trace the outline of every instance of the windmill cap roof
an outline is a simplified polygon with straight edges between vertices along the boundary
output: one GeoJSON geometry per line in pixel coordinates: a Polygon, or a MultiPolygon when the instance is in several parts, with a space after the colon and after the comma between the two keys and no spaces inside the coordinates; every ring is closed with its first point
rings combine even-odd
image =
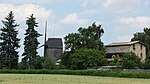
{"type": "Polygon", "coordinates": [[[49,47],[47,48],[63,48],[62,38],[50,38],[46,41],[46,45],[49,47]]]}

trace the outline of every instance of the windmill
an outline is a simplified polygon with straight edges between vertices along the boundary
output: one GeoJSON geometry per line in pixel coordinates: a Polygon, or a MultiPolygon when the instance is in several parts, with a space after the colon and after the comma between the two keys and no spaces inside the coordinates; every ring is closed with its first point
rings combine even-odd
{"type": "Polygon", "coordinates": [[[38,48],[44,47],[44,56],[45,58],[49,58],[53,61],[55,62],[60,59],[61,54],[62,56],[63,50],[63,45],[62,38],[48,38],[48,41],[47,38],[47,22],[46,20],[45,27],[45,34],[44,41],[44,45],[43,45],[38,48]]]}

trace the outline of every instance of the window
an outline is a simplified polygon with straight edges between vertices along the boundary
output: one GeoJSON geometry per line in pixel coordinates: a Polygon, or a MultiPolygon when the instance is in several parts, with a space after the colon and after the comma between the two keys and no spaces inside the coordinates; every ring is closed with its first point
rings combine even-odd
{"type": "Polygon", "coordinates": [[[142,52],[141,55],[141,60],[143,56],[142,57],[142,52]]]}
{"type": "Polygon", "coordinates": [[[133,44],[133,50],[135,50],[135,44],[133,44]]]}
{"type": "Polygon", "coordinates": [[[141,51],[142,49],[142,43],[141,45],[141,51]]]}

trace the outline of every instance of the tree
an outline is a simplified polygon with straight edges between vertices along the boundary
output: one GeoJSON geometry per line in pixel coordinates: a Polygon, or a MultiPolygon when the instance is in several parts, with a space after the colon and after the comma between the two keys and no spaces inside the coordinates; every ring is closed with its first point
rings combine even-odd
{"type": "Polygon", "coordinates": [[[82,48],[87,48],[94,49],[103,50],[103,43],[101,41],[101,36],[103,35],[104,31],[101,25],[98,25],[98,27],[95,23],[95,21],[92,25],[92,26],[87,27],[89,28],[84,28],[80,27],[78,30],[80,35],[81,35],[81,42],[82,48]]]}
{"type": "Polygon", "coordinates": [[[64,66],[66,67],[64,68],[69,68],[71,64],[70,56],[72,53],[68,51],[65,51],[61,57],[61,63],[60,64],[64,66]]]}
{"type": "Polygon", "coordinates": [[[65,42],[65,50],[70,50],[72,52],[77,49],[81,48],[81,35],[77,33],[69,33],[68,35],[64,37],[65,41],[64,44],[65,42]]]}
{"type": "Polygon", "coordinates": [[[26,33],[23,35],[25,35],[24,48],[24,53],[21,55],[25,57],[23,58],[25,65],[27,65],[29,69],[31,68],[35,68],[34,67],[36,63],[37,57],[38,52],[37,51],[38,45],[41,43],[39,43],[37,38],[41,36],[41,34],[37,33],[39,32],[35,30],[35,27],[38,27],[38,22],[37,24],[36,19],[33,15],[33,14],[29,17],[28,18],[26,22],[26,23],[28,27],[26,30],[26,33]]]}
{"type": "Polygon", "coordinates": [[[10,12],[5,18],[5,20],[2,20],[2,22],[4,25],[5,26],[1,29],[0,30],[1,31],[0,38],[1,42],[0,43],[0,68],[13,69],[17,69],[18,61],[18,57],[19,57],[17,49],[20,47],[19,44],[20,39],[18,37],[17,39],[18,31],[16,29],[17,25],[18,27],[19,25],[15,23],[14,16],[14,14],[11,10],[10,12]]]}
{"type": "Polygon", "coordinates": [[[61,63],[67,67],[69,67],[71,62],[70,60],[71,56],[71,53],[72,55],[75,51],[75,50],[83,48],[84,49],[96,49],[102,51],[100,50],[104,50],[103,43],[101,40],[102,34],[103,36],[104,31],[101,25],[98,25],[98,27],[95,23],[95,22],[91,25],[93,26],[89,26],[88,28],[83,28],[81,27],[79,28],[77,33],[70,33],[66,36],[64,37],[65,51],[61,59],[62,61],[61,63]]]}
{"type": "Polygon", "coordinates": [[[71,56],[71,60],[70,58],[71,62],[70,68],[73,69],[87,69],[88,67],[92,68],[90,67],[98,67],[96,66],[106,65],[106,61],[107,63],[105,56],[106,55],[102,52],[98,50],[92,49],[80,49],[76,50],[71,56]]]}
{"type": "Polygon", "coordinates": [[[104,30],[103,30],[101,25],[97,26],[94,22],[91,27],[90,25],[88,28],[84,28],[80,27],[78,30],[78,33],[71,33],[64,37],[65,41],[64,44],[65,42],[65,50],[70,50],[72,52],[76,49],[85,48],[90,49],[94,49],[103,50],[103,43],[101,41],[101,37],[104,32],[104,30]]]}
{"type": "Polygon", "coordinates": [[[131,52],[129,53],[128,53],[124,55],[123,56],[121,61],[122,65],[122,68],[129,69],[136,69],[140,67],[141,63],[140,58],[136,55],[134,54],[136,53],[131,52]]]}

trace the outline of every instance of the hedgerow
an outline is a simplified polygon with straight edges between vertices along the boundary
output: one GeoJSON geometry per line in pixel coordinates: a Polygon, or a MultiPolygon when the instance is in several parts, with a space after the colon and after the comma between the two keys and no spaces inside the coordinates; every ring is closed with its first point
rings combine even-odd
{"type": "Polygon", "coordinates": [[[71,75],[78,75],[91,76],[95,76],[110,77],[115,77],[130,78],[145,78],[149,79],[150,77],[150,72],[134,71],[111,71],[95,70],[49,70],[43,69],[45,70],[0,70],[0,74],[56,74],[71,75]]]}

